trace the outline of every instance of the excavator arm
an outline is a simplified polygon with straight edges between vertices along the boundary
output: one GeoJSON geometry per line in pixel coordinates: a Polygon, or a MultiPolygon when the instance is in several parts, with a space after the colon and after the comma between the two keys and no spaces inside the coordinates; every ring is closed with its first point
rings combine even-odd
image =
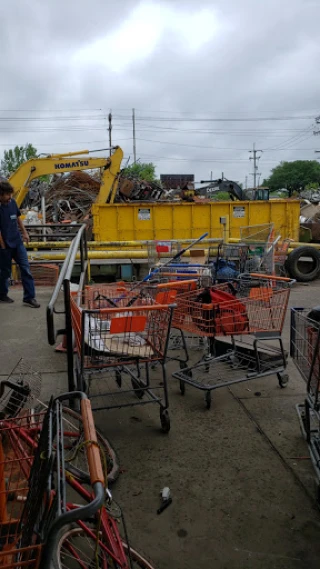
{"type": "Polygon", "coordinates": [[[19,207],[27,195],[29,190],[30,183],[35,179],[45,175],[56,174],[80,170],[98,169],[102,170],[100,191],[95,202],[100,204],[109,203],[113,203],[116,195],[118,184],[118,177],[123,156],[123,150],[119,147],[114,147],[114,153],[108,158],[95,158],[86,156],[90,152],[87,150],[63,154],[52,154],[45,157],[31,159],[24,163],[10,176],[9,181],[15,190],[14,197],[19,207]]]}
{"type": "Polygon", "coordinates": [[[232,199],[236,198],[237,200],[242,201],[245,199],[244,193],[241,187],[235,182],[229,180],[221,179],[217,179],[219,180],[201,181],[201,183],[208,183],[208,185],[200,188],[201,193],[204,189],[207,193],[219,192],[220,191],[228,192],[231,198],[232,199]]]}

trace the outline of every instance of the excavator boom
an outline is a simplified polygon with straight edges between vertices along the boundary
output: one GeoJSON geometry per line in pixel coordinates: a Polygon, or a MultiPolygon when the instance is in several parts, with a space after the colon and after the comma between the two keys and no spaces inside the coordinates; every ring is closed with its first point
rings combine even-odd
{"type": "Polygon", "coordinates": [[[208,193],[223,191],[228,192],[231,198],[235,198],[240,201],[245,199],[243,191],[241,187],[235,182],[229,180],[221,179],[217,179],[219,180],[201,181],[201,183],[207,183],[210,185],[200,188],[200,192],[205,190],[208,193]]]}
{"type": "Polygon", "coordinates": [[[107,203],[113,203],[116,193],[118,185],[118,176],[120,169],[123,156],[123,150],[119,147],[115,147],[112,155],[108,158],[87,157],[88,150],[63,154],[52,154],[45,157],[31,159],[24,163],[10,176],[9,181],[15,190],[14,197],[19,207],[28,193],[31,181],[42,176],[80,170],[98,169],[102,170],[100,191],[95,202],[100,204],[107,203]]]}

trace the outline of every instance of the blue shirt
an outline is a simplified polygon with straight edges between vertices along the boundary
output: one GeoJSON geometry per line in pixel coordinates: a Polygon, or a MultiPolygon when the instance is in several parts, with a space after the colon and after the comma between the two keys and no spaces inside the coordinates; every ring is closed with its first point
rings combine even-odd
{"type": "Polygon", "coordinates": [[[18,218],[21,214],[19,209],[14,199],[11,199],[8,204],[0,204],[0,232],[5,244],[9,248],[16,248],[22,241],[21,235],[19,229],[17,221],[18,218]]]}

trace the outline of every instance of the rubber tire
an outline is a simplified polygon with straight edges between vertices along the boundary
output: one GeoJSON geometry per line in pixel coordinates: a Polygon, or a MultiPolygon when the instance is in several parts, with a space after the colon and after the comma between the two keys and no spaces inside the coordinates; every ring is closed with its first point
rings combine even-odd
{"type": "Polygon", "coordinates": [[[179,386],[181,395],[184,395],[185,393],[185,382],[181,380],[179,380],[179,386]]]}
{"type": "Polygon", "coordinates": [[[285,263],[285,267],[290,277],[300,282],[310,282],[316,279],[320,274],[320,252],[316,249],[310,246],[302,246],[293,250],[288,256],[285,263]],[[300,258],[305,256],[311,257],[313,261],[315,266],[312,271],[308,273],[304,273],[299,270],[298,265],[300,258]]]}
{"type": "Polygon", "coordinates": [[[160,418],[162,431],[167,434],[170,430],[171,426],[170,422],[170,418],[169,413],[167,409],[160,409],[160,418]]]}
{"type": "Polygon", "coordinates": [[[279,385],[282,389],[287,387],[287,386],[289,382],[289,377],[288,373],[284,372],[282,372],[277,374],[279,385]]]}

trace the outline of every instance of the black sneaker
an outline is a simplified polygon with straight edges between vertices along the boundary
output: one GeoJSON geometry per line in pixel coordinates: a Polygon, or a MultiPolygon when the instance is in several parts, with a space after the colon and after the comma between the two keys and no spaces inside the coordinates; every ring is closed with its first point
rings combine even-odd
{"type": "Polygon", "coordinates": [[[39,308],[40,306],[40,305],[37,301],[36,299],[31,299],[27,300],[24,300],[23,303],[28,306],[35,308],[39,308]]]}
{"type": "Polygon", "coordinates": [[[6,295],[3,296],[0,296],[0,302],[5,303],[12,303],[15,301],[6,295]]]}

